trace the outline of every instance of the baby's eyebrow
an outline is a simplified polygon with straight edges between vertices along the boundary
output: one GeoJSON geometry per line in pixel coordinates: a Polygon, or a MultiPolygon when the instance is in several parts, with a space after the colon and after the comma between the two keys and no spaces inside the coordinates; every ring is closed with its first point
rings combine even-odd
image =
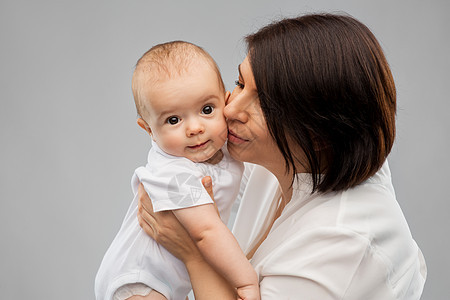
{"type": "Polygon", "coordinates": [[[201,98],[203,99],[202,102],[207,102],[211,100],[212,99],[218,99],[218,96],[214,94],[209,94],[211,95],[207,95],[201,98]]]}
{"type": "Polygon", "coordinates": [[[161,112],[158,115],[158,119],[162,119],[166,117],[167,116],[175,114],[173,112],[173,110],[165,110],[161,112]]]}

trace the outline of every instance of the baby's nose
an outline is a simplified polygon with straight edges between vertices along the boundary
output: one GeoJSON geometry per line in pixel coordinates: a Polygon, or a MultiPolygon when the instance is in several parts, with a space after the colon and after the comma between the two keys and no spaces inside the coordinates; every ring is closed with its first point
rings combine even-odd
{"type": "Polygon", "coordinates": [[[200,122],[191,122],[188,127],[186,133],[188,137],[191,136],[199,134],[204,133],[205,128],[204,127],[200,122]]]}

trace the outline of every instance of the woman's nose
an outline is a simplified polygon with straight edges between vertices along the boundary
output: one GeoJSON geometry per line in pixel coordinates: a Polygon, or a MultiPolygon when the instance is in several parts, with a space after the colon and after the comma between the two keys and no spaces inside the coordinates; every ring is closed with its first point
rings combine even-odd
{"type": "Polygon", "coordinates": [[[248,116],[246,112],[246,108],[243,104],[243,100],[238,97],[240,96],[235,96],[232,94],[228,100],[224,109],[224,114],[226,118],[225,119],[238,121],[242,123],[246,123],[248,120],[248,116]]]}

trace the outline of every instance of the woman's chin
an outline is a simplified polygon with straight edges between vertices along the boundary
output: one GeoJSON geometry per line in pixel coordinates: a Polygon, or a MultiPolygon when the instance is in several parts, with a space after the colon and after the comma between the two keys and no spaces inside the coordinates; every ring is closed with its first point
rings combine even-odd
{"type": "Polygon", "coordinates": [[[245,154],[247,151],[246,147],[241,147],[241,145],[238,145],[233,143],[229,141],[227,144],[227,148],[229,153],[232,158],[239,161],[246,162],[247,160],[245,159],[246,155],[245,154]]]}

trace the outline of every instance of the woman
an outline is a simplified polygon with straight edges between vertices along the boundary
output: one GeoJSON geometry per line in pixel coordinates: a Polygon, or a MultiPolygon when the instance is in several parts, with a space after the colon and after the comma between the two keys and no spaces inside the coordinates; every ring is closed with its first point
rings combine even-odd
{"type": "MultiPolygon", "coordinates": [[[[368,28],[352,17],[326,14],[287,19],[271,24],[247,37],[248,55],[239,67],[239,79],[225,109],[229,129],[228,150],[234,158],[247,163],[241,204],[233,231],[241,246],[259,275],[261,299],[419,299],[425,282],[426,269],[420,250],[412,238],[406,221],[396,200],[386,159],[394,143],[396,100],[395,87],[389,67],[379,44],[368,28]]],[[[148,197],[143,193],[139,218],[143,229],[184,262],[190,274],[196,299],[233,299],[234,295],[227,285],[201,257],[184,231],[170,213],[152,213],[148,197]]]]}

